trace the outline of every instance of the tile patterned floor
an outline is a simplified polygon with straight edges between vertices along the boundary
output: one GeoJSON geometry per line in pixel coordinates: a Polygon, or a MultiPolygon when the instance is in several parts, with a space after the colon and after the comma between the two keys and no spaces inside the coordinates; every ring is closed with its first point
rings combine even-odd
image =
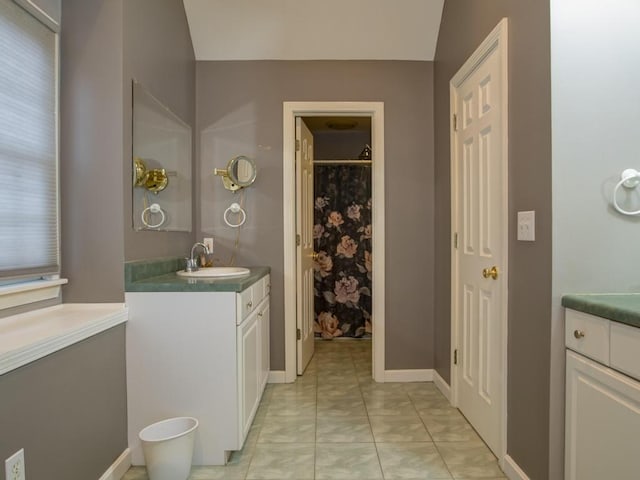
{"type": "MultiPolygon", "coordinates": [[[[292,384],[268,384],[243,450],[232,455],[230,463],[226,466],[194,467],[189,480],[410,480],[432,479],[467,480],[474,479],[499,480],[506,479],[493,455],[459,411],[452,407],[432,383],[394,383],[376,384],[371,378],[371,341],[342,339],[316,342],[316,353],[304,375],[292,384]]],[[[148,480],[144,467],[132,467],[123,480],[148,480]]]]}

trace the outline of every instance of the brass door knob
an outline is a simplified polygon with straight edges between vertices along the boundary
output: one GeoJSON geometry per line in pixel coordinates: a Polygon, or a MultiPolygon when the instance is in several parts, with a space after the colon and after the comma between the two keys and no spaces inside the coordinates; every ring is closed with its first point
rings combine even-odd
{"type": "Polygon", "coordinates": [[[491,268],[487,268],[483,269],[482,274],[484,278],[491,278],[495,280],[497,279],[498,275],[498,270],[496,266],[492,266],[491,268]]]}
{"type": "Polygon", "coordinates": [[[314,261],[318,261],[319,254],[317,252],[313,252],[312,255],[312,260],[314,261]]]}
{"type": "Polygon", "coordinates": [[[580,330],[575,330],[574,332],[574,336],[576,339],[580,339],[584,337],[585,336],[585,332],[580,330]]]}

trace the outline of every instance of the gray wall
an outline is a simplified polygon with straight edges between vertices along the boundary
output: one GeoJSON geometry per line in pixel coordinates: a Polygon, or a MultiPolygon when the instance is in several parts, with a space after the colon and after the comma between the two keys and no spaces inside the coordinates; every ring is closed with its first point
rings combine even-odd
{"type": "MultiPolygon", "coordinates": [[[[131,188],[132,168],[132,107],[131,83],[134,78],[184,121],[192,127],[195,135],[195,58],[183,4],[181,0],[124,0],[124,33],[123,50],[124,54],[123,123],[124,133],[123,170],[124,198],[123,213],[124,223],[125,261],[166,256],[187,256],[195,235],[191,232],[135,232],[132,227],[132,192],[131,188]]],[[[195,165],[195,153],[192,158],[195,165]]],[[[192,211],[195,218],[195,206],[192,211]]]]}
{"type": "Polygon", "coordinates": [[[238,265],[269,265],[272,269],[271,369],[284,370],[282,165],[283,101],[383,101],[385,105],[386,265],[386,369],[433,368],[433,153],[432,66],[431,62],[377,61],[241,61],[236,62],[197,62],[197,121],[199,157],[201,214],[198,224],[198,236],[214,235],[216,255],[223,261],[228,260],[236,234],[222,222],[223,210],[239,197],[223,189],[221,180],[210,175],[214,167],[223,168],[231,157],[242,154],[256,158],[258,177],[255,185],[245,191],[245,202],[248,218],[242,233],[237,261],[238,265]]]}
{"type": "Polygon", "coordinates": [[[63,7],[63,28],[61,36],[61,161],[62,275],[70,279],[63,291],[64,302],[121,302],[124,298],[123,261],[127,260],[186,254],[192,242],[194,233],[133,232],[131,217],[131,141],[132,136],[131,81],[133,76],[188,123],[194,124],[195,98],[195,61],[183,5],[180,0],[132,0],[128,1],[86,0],[65,0],[63,7]]]}
{"type": "MultiPolygon", "coordinates": [[[[15,370],[0,376],[0,423],[2,430],[0,437],[0,458],[4,459],[23,447],[25,451],[25,470],[28,480],[83,480],[99,478],[122,453],[127,446],[125,360],[124,340],[125,326],[118,326],[15,370]]],[[[0,468],[0,480],[5,480],[4,468],[0,468]]]]}
{"type": "Polygon", "coordinates": [[[435,121],[436,257],[435,318],[436,369],[443,378],[450,379],[450,207],[449,80],[502,17],[509,17],[509,214],[508,377],[508,453],[531,479],[546,479],[549,474],[549,393],[551,274],[551,130],[549,2],[535,2],[448,0],[445,4],[435,60],[435,121]],[[536,243],[523,243],[516,240],[516,213],[520,210],[536,210],[536,243]]]}
{"type": "MultiPolygon", "coordinates": [[[[625,168],[640,169],[637,145],[637,120],[640,116],[640,67],[635,60],[640,57],[640,3],[631,1],[617,1],[614,6],[576,0],[562,0],[551,3],[553,122],[553,233],[552,374],[552,452],[563,452],[564,360],[564,322],[560,299],[563,294],[586,292],[640,292],[640,277],[637,272],[638,244],[640,237],[640,217],[628,217],[615,212],[611,204],[612,189],[625,168]]],[[[632,210],[640,210],[640,190],[627,197],[633,201],[626,206],[632,210]]],[[[557,467],[550,478],[562,478],[562,457],[551,463],[557,467]]],[[[623,203],[626,195],[619,191],[618,200],[623,203]]]]}
{"type": "Polygon", "coordinates": [[[122,302],[124,297],[123,264],[124,260],[122,147],[123,143],[122,2],[101,0],[65,0],[63,7],[63,30],[61,34],[60,155],[61,207],[61,241],[62,275],[69,279],[69,284],[62,289],[64,302],[122,302]]]}

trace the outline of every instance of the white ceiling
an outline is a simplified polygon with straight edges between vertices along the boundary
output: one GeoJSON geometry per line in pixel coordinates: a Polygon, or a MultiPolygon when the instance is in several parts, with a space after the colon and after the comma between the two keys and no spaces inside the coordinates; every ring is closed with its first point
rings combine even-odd
{"type": "Polygon", "coordinates": [[[323,59],[342,60],[433,60],[444,0],[184,0],[185,7],[197,60],[319,60],[323,59]]]}

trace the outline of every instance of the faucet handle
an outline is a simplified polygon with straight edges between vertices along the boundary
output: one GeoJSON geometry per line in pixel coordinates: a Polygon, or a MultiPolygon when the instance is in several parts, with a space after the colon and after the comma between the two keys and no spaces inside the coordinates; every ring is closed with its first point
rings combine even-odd
{"type": "Polygon", "coordinates": [[[185,257],[185,263],[186,261],[185,267],[185,271],[187,272],[191,272],[199,270],[197,264],[196,260],[188,257],[185,257]]]}

